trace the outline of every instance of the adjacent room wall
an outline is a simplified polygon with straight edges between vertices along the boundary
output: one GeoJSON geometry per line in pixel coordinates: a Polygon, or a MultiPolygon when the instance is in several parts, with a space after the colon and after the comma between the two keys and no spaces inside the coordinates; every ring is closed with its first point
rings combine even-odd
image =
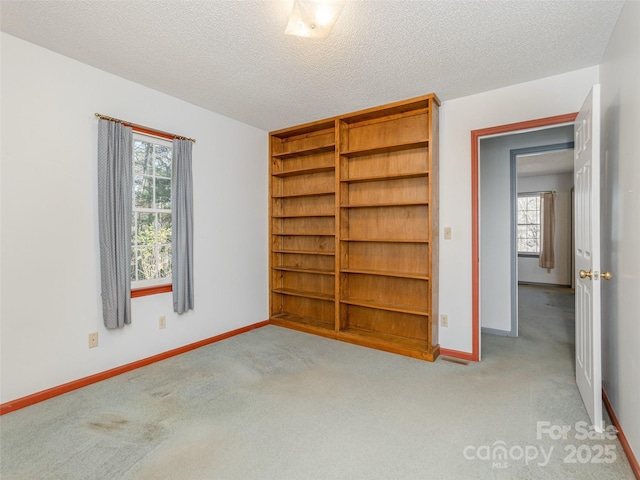
{"type": "Polygon", "coordinates": [[[513,308],[512,289],[512,239],[511,222],[512,218],[511,201],[511,151],[524,148],[561,144],[565,144],[573,141],[573,126],[569,125],[522,133],[518,133],[481,139],[479,152],[480,216],[480,256],[481,260],[480,279],[481,290],[480,297],[480,324],[482,328],[500,332],[510,332],[513,308]]]}
{"type": "Polygon", "coordinates": [[[640,131],[640,23],[640,2],[626,1],[601,65],[602,94],[602,171],[601,262],[602,270],[610,270],[615,277],[610,281],[602,283],[603,382],[605,390],[617,415],[636,458],[640,460],[640,352],[638,345],[640,339],[640,250],[640,161],[638,151],[638,138],[640,131]]]}
{"type": "Polygon", "coordinates": [[[518,257],[518,282],[550,284],[555,285],[570,286],[572,278],[572,257],[573,253],[571,249],[572,231],[572,206],[571,201],[572,195],[571,190],[573,186],[573,173],[565,173],[561,174],[519,177],[517,180],[518,192],[556,191],[555,206],[555,232],[554,241],[555,267],[549,270],[540,268],[538,257],[518,257]]]}
{"type": "Polygon", "coordinates": [[[440,157],[440,231],[446,226],[452,227],[452,239],[440,241],[440,312],[449,316],[449,327],[439,329],[440,347],[467,353],[472,351],[471,208],[471,131],[501,125],[570,113],[578,111],[593,84],[598,83],[599,67],[591,67],[560,75],[506,87],[496,90],[443,102],[441,112],[440,157]]]}
{"type": "Polygon", "coordinates": [[[86,65],[2,33],[2,171],[1,188],[2,294],[1,317],[2,403],[99,372],[267,319],[268,315],[267,254],[267,133],[86,65]],[[193,149],[194,200],[195,310],[179,317],[173,313],[171,293],[132,299],[133,324],[120,330],[108,331],[103,327],[100,298],[96,179],[97,120],[94,111],[198,139],[193,149]],[[99,347],[88,349],[88,333],[99,332],[99,347]],[[167,328],[159,331],[158,316],[167,316],[167,328]]]}

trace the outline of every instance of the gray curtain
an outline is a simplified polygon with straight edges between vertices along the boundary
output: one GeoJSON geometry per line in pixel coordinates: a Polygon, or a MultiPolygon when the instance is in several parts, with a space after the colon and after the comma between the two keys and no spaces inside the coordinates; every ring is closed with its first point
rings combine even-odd
{"type": "Polygon", "coordinates": [[[132,199],[132,129],[119,123],[100,119],[98,141],[98,164],[99,232],[101,275],[101,289],[104,325],[107,329],[121,328],[131,323],[131,309],[130,290],[132,199]]]}
{"type": "Polygon", "coordinates": [[[555,219],[555,209],[554,205],[555,193],[540,193],[541,207],[540,205],[541,217],[540,221],[541,229],[540,233],[541,243],[539,261],[540,268],[553,269],[555,264],[554,253],[555,219]]]}
{"type": "Polygon", "coordinates": [[[180,314],[194,308],[193,262],[193,233],[192,142],[188,140],[182,140],[175,139],[173,143],[172,176],[172,284],[174,311],[180,314]]]}

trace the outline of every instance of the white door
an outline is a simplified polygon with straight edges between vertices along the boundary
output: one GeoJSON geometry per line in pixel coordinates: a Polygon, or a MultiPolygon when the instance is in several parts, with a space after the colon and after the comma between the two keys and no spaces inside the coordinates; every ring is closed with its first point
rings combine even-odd
{"type": "Polygon", "coordinates": [[[576,381],[592,423],[597,431],[602,432],[601,340],[600,235],[600,85],[595,85],[585,101],[575,122],[575,148],[574,152],[575,192],[575,258],[576,284],[575,339],[576,381]]]}

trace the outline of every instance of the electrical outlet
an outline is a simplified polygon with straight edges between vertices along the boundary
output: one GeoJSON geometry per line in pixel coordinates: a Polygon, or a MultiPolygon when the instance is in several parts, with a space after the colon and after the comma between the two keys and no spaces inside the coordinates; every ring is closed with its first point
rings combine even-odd
{"type": "Polygon", "coordinates": [[[166,316],[160,316],[159,319],[159,329],[165,329],[166,327],[166,316]]]}
{"type": "Polygon", "coordinates": [[[89,334],[89,348],[94,348],[98,346],[98,332],[94,332],[89,334]]]}
{"type": "Polygon", "coordinates": [[[444,227],[444,239],[447,240],[451,240],[452,236],[452,234],[451,227],[444,227]]]}
{"type": "Polygon", "coordinates": [[[448,327],[448,315],[444,315],[444,314],[440,316],[441,321],[440,322],[441,326],[444,327],[448,327]]]}

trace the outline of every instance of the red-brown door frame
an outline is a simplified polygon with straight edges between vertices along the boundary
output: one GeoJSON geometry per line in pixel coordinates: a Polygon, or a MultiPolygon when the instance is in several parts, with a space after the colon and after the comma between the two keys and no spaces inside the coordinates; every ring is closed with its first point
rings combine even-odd
{"type": "Polygon", "coordinates": [[[480,330],[479,307],[479,234],[479,142],[480,138],[487,136],[514,132],[570,123],[574,122],[578,112],[568,114],[503,125],[471,131],[471,186],[472,208],[472,352],[469,360],[479,361],[480,355],[479,334],[480,330]]]}

